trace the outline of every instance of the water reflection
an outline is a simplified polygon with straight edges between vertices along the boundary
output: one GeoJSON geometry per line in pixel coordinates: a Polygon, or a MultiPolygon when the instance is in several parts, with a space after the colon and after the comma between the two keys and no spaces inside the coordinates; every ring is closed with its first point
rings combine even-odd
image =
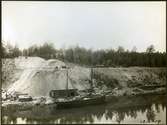
{"type": "Polygon", "coordinates": [[[144,105],[128,107],[116,108],[112,107],[112,103],[106,104],[108,105],[91,106],[79,108],[60,110],[56,110],[51,107],[34,108],[30,111],[23,111],[7,114],[8,115],[2,117],[2,123],[7,124],[13,123],[14,124],[21,123],[32,124],[36,123],[41,124],[50,124],[48,123],[54,124],[52,123],[60,124],[64,124],[69,123],[67,124],[81,123],[79,124],[88,123],[151,123],[153,122],[160,123],[158,122],[165,123],[166,119],[161,117],[161,115],[166,115],[166,105],[163,103],[155,103],[144,105]]]}

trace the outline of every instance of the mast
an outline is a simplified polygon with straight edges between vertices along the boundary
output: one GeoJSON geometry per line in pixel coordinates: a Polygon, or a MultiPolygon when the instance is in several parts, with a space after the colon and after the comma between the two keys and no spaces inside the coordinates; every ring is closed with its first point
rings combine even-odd
{"type": "Polygon", "coordinates": [[[67,80],[66,78],[67,85],[66,86],[66,90],[68,90],[68,68],[66,73],[67,77],[67,80]]]}
{"type": "Polygon", "coordinates": [[[67,98],[69,94],[68,89],[68,70],[67,68],[66,77],[67,75],[66,80],[66,84],[67,82],[66,86],[67,98]]]}
{"type": "Polygon", "coordinates": [[[91,93],[93,90],[93,68],[91,66],[91,93]]]}
{"type": "Polygon", "coordinates": [[[91,66],[91,90],[92,88],[93,80],[92,75],[93,77],[93,71],[91,66]]]}

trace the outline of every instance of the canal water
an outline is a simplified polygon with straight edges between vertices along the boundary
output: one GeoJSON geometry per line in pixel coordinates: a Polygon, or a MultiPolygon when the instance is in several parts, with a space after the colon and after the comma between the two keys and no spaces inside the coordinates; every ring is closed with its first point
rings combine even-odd
{"type": "Polygon", "coordinates": [[[18,111],[7,113],[3,113],[2,111],[3,116],[2,117],[2,123],[7,124],[39,124],[78,124],[78,123],[82,124],[92,123],[90,124],[97,123],[110,124],[115,123],[113,124],[122,123],[128,124],[141,123],[166,124],[166,102],[165,100],[166,96],[148,96],[146,97],[140,97],[125,99],[130,102],[132,103],[130,104],[131,103],[126,104],[120,101],[121,102],[114,103],[116,102],[111,102],[106,104],[93,106],[88,106],[80,108],[64,109],[57,110],[52,108],[53,107],[46,107],[34,108],[30,110],[18,111]]]}

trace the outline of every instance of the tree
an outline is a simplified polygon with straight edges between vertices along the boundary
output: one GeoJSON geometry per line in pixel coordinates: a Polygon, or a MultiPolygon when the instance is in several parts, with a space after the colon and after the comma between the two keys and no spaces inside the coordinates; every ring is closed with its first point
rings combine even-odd
{"type": "Polygon", "coordinates": [[[23,52],[23,56],[28,56],[28,50],[27,49],[23,49],[22,54],[23,52]]]}
{"type": "Polygon", "coordinates": [[[147,47],[146,51],[147,53],[151,53],[155,52],[155,50],[154,45],[149,45],[151,46],[147,47]]]}
{"type": "Polygon", "coordinates": [[[56,51],[52,43],[45,43],[41,46],[34,45],[28,48],[27,51],[27,53],[25,49],[24,52],[28,54],[28,56],[38,56],[46,59],[53,58],[56,52],[56,51]]]}
{"type": "Polygon", "coordinates": [[[13,55],[12,53],[13,57],[19,57],[17,56],[21,55],[21,51],[19,49],[17,45],[15,45],[15,47],[13,49],[13,55]]]}
{"type": "Polygon", "coordinates": [[[11,58],[17,57],[22,54],[21,53],[21,52],[18,46],[16,45],[13,47],[8,41],[6,45],[5,46],[4,41],[2,41],[2,47],[1,45],[2,53],[2,57],[7,58],[11,58]]]}
{"type": "Polygon", "coordinates": [[[122,53],[126,51],[125,50],[122,46],[119,46],[117,50],[118,53],[122,53]]]}
{"type": "Polygon", "coordinates": [[[65,60],[71,62],[75,62],[76,63],[74,59],[74,52],[72,48],[67,49],[65,51],[65,55],[64,56],[65,60]]]}
{"type": "Polygon", "coordinates": [[[7,56],[7,52],[4,44],[2,41],[1,48],[1,57],[4,58],[7,56]]]}
{"type": "MultiPolygon", "coordinates": [[[[154,46],[150,45],[146,50],[146,52],[136,52],[137,48],[134,46],[131,51],[127,50],[125,52],[125,49],[121,46],[119,46],[117,50],[112,49],[102,50],[104,49],[98,50],[87,49],[85,48],[77,45],[70,48],[64,49],[60,49],[58,50],[54,48],[53,43],[44,43],[43,45],[39,46],[35,45],[31,46],[28,49],[24,49],[22,52],[24,56],[36,56],[41,57],[47,59],[53,58],[57,58],[61,60],[88,66],[97,65],[114,66],[149,66],[162,67],[166,66],[167,61],[166,58],[166,52],[162,53],[158,52],[155,52],[154,46]]],[[[4,58],[12,58],[21,55],[21,51],[17,45],[13,47],[13,46],[8,43],[5,46],[2,42],[1,51],[4,58]]]]}
{"type": "Polygon", "coordinates": [[[149,60],[149,64],[150,68],[152,66],[154,66],[154,60],[151,58],[153,57],[152,53],[155,51],[154,46],[155,45],[149,45],[151,46],[147,47],[146,52],[148,55],[149,60]]]}
{"type": "Polygon", "coordinates": [[[134,46],[131,51],[132,52],[136,52],[137,50],[136,46],[134,46]]]}

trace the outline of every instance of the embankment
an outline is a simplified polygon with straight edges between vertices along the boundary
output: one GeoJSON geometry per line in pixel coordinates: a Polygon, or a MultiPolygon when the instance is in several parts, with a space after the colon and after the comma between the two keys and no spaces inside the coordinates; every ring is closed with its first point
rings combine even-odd
{"type": "MultiPolygon", "coordinates": [[[[66,87],[66,72],[62,70],[56,70],[55,68],[57,67],[61,69],[60,67],[65,65],[67,66],[69,65],[56,59],[47,60],[37,57],[30,57],[26,58],[22,56],[21,58],[9,59],[3,59],[2,70],[2,78],[3,82],[2,87],[5,88],[11,88],[11,90],[20,90],[34,96],[43,96],[48,95],[49,89],[62,89],[66,87]]],[[[110,68],[93,68],[93,76],[95,85],[94,87],[105,91],[110,90],[117,95],[150,92],[165,92],[166,88],[166,68],[158,68],[140,67],[118,68],[114,68],[108,67],[110,68]]],[[[88,81],[90,78],[90,69],[79,66],[72,65],[69,70],[69,88],[87,89],[91,86],[88,81]]]]}
{"type": "Polygon", "coordinates": [[[95,78],[97,82],[97,86],[104,88],[104,85],[106,86],[105,88],[109,88],[118,93],[118,94],[122,94],[126,92],[126,94],[131,93],[131,94],[134,92],[139,93],[155,91],[164,91],[166,88],[166,68],[159,68],[139,67],[130,67],[128,68],[95,68],[94,71],[94,78],[95,78]]]}

